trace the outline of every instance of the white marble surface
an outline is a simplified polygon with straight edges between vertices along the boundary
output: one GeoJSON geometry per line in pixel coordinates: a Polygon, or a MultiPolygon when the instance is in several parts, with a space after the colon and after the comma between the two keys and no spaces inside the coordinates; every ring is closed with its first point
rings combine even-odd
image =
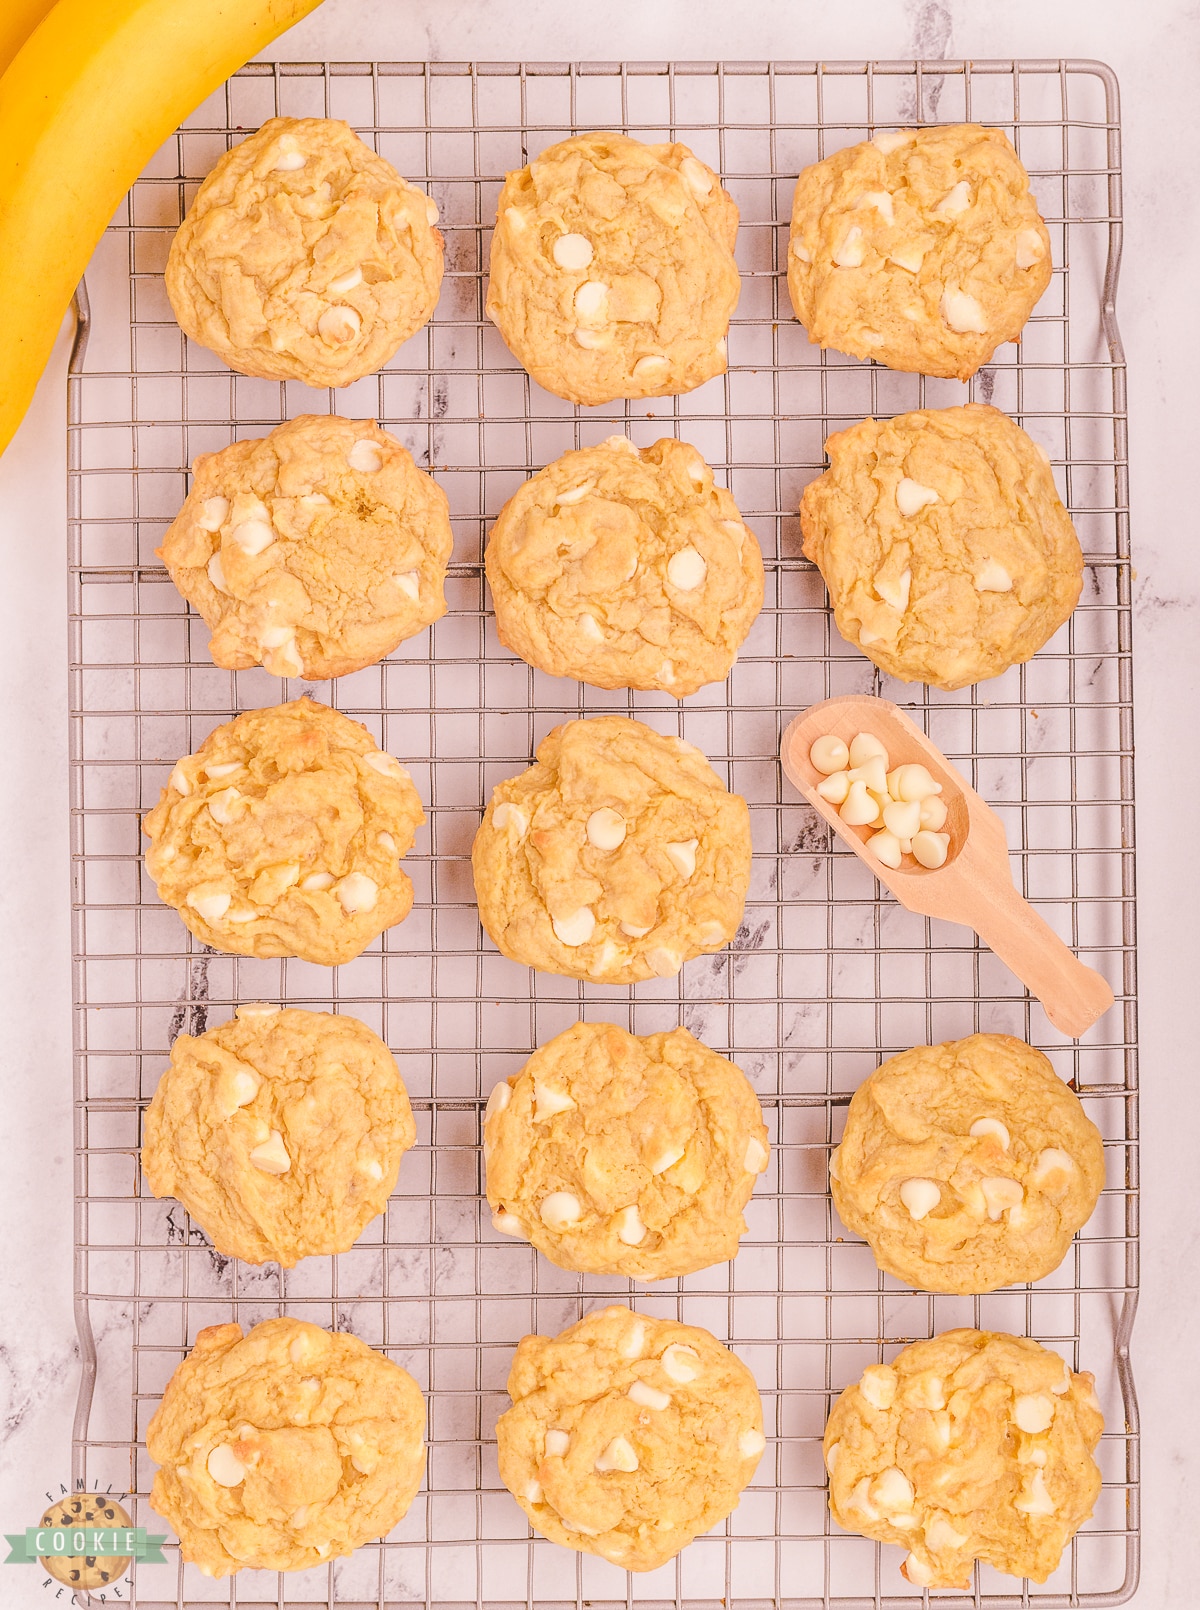
{"type": "MultiPolygon", "coordinates": [[[[1198,1099],[1191,1051],[1200,942],[1194,914],[1200,893],[1189,800],[1200,790],[1200,748],[1196,740],[1200,571],[1195,560],[1195,359],[1200,322],[1195,286],[1200,239],[1194,177],[1200,165],[1200,108],[1193,85],[1200,12],[1184,1],[1016,0],[985,8],[965,0],[838,0],[744,0],[736,8],[714,0],[614,0],[593,8],[542,1],[328,0],[272,52],[281,58],[603,59],[687,57],[1099,56],[1119,73],[1124,98],[1126,247],[1118,307],[1129,363],[1138,763],[1143,1175],[1143,1301],[1134,1341],[1144,1420],[1144,1548],[1139,1610],[1173,1610],[1195,1604],[1200,1559],[1195,1503],[1200,1417],[1192,1364],[1200,1313],[1198,1099]]],[[[0,1524],[15,1530],[66,1473],[77,1364],[71,1308],[70,986],[67,883],[63,450],[63,342],[19,437],[0,463],[0,513],[6,584],[0,588],[0,664],[3,668],[0,821],[8,871],[0,883],[0,999],[5,1027],[5,1163],[0,1182],[7,1247],[0,1290],[0,1524]]],[[[11,1572],[0,1581],[0,1600],[18,1610],[48,1602],[34,1575],[11,1572]]]]}

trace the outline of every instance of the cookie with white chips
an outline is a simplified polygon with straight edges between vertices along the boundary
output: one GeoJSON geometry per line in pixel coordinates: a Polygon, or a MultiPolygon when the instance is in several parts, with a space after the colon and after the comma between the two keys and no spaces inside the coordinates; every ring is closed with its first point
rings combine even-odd
{"type": "Polygon", "coordinates": [[[527,1335],[517,1349],[507,1385],[513,1405],[499,1418],[496,1429],[500,1475],[537,1532],[555,1542],[602,1557],[629,1571],[652,1571],[733,1511],[765,1448],[760,1396],[748,1368],[703,1328],[652,1318],[615,1306],[592,1313],[553,1338],[527,1335]]]}
{"type": "Polygon", "coordinates": [[[1057,1568],[1067,1542],[1090,1515],[1101,1488],[1101,1474],[1093,1456],[1104,1426],[1091,1374],[1073,1372],[1056,1353],[1027,1338],[963,1328],[906,1346],[889,1364],[872,1365],[834,1403],[823,1437],[831,1514],[843,1528],[908,1550],[900,1571],[918,1588],[969,1588],[974,1561],[1041,1583],[1057,1568]]]}
{"type": "Polygon", "coordinates": [[[536,968],[604,984],[674,976],[691,956],[720,949],[735,937],[741,920],[752,866],[747,802],[727,790],[698,748],[626,717],[604,716],[567,722],[543,738],[531,769],[496,786],[473,844],[472,863],[481,923],[504,956],[536,968]]]}
{"type": "Polygon", "coordinates": [[[715,173],[681,144],[647,144],[612,131],[580,134],[548,147],[525,167],[506,175],[492,240],[486,311],[517,358],[539,385],[572,402],[596,405],[619,399],[662,396],[688,391],[726,370],[728,325],[739,296],[740,278],[733,254],[739,211],[715,173]]]}
{"type": "Polygon", "coordinates": [[[656,1280],[684,1275],[733,1257],[746,1227],[743,1212],[770,1153],[757,1095],[737,1065],[700,1043],[686,1028],[638,1037],[612,1024],[579,1022],[538,1049],[519,1073],[496,1086],[489,1099],[484,1128],[487,1195],[498,1231],[523,1236],[555,1263],[567,1269],[656,1280]]]}
{"type": "Polygon", "coordinates": [[[306,697],[283,705],[248,712],[215,729],[198,751],[181,759],[142,827],[150,841],[145,864],[162,900],[176,909],[195,937],[221,951],[259,957],[293,956],[329,967],[352,959],[382,932],[409,915],[414,887],[400,865],[425,817],[409,774],[390,753],[379,750],[365,726],[306,697]]]}
{"type": "Polygon", "coordinates": [[[640,451],[626,436],[614,436],[596,446],[567,452],[529,480],[507,501],[490,532],[485,557],[500,641],[538,669],[605,688],[632,687],[684,696],[727,675],[763,603],[763,566],[757,539],[742,520],[730,492],[714,483],[712,471],[694,447],[667,437],[640,451]]]}
{"type": "Polygon", "coordinates": [[[444,582],[453,542],[446,495],[397,440],[371,422],[333,416],[301,415],[275,428],[265,438],[241,441],[195,460],[191,491],[157,551],[177,588],[211,628],[210,652],[216,665],[235,670],[261,664],[275,676],[326,680],[373,664],[446,613],[444,582]]]}
{"type": "Polygon", "coordinates": [[[794,309],[811,342],[897,369],[966,380],[1005,342],[1016,339],[1052,277],[1050,240],[1030,188],[1028,175],[1008,138],[1000,130],[962,123],[883,132],[812,165],[800,173],[795,190],[788,255],[788,284],[794,309]]]}

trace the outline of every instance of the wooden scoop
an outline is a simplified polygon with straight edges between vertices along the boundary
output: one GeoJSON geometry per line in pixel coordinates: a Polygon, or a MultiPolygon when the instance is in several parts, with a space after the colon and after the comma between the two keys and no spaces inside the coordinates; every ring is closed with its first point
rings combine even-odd
{"type": "Polygon", "coordinates": [[[1113,990],[1101,975],[1080,961],[1014,888],[1003,822],[927,737],[894,703],[878,697],[849,695],[818,702],[791,722],[782,739],[781,760],[786,776],[905,907],[920,914],[971,927],[1041,1002],[1050,1021],[1067,1036],[1080,1037],[1114,1002],[1113,990]],[[859,732],[875,735],[887,750],[889,770],[906,763],[922,763],[941,787],[948,814],[942,831],[949,834],[948,859],[940,869],[925,869],[909,856],[898,870],[886,867],[866,845],[872,829],[843,823],[836,807],[815,792],[822,776],[808,759],[813,741],[824,735],[838,736],[848,745],[859,732]]]}

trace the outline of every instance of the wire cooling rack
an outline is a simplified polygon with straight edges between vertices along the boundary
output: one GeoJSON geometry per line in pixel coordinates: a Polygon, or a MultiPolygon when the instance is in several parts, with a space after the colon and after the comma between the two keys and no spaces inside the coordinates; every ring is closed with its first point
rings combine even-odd
{"type": "Polygon", "coordinates": [[[429,1399],[429,1476],[407,1517],[386,1541],[300,1576],[252,1572],[215,1584],[178,1561],[136,1567],[137,1605],[546,1606],[884,1606],[921,1602],[898,1574],[899,1551],[840,1533],[826,1509],[819,1439],[832,1396],[867,1364],[953,1324],[1032,1334],[1096,1374],[1106,1417],[1098,1508],[1044,1588],[979,1569],[972,1589],[939,1604],[1116,1605],[1134,1590],[1138,1554],[1136,1413],[1127,1350],[1137,1273],[1132,718],[1124,373],[1113,308],[1121,231],[1117,82],[1090,62],[310,65],[249,66],[200,108],[136,183],[94,262],[69,384],[70,610],[78,1313],[85,1367],[74,1445],[75,1481],[131,1491],[136,1523],[154,1528],[144,1430],[167,1380],[203,1325],[290,1313],[352,1331],[412,1371],[429,1399]],[[418,889],[412,916],[338,970],[209,953],[158,900],[140,865],[139,816],[155,802],[174,761],[237,711],[296,696],[305,684],[219,670],[153,552],[184,497],[193,456],[320,408],[378,419],[434,471],[450,498],[456,537],[447,617],[375,668],[309,689],[366,725],[411,768],[430,817],[406,863],[418,889]],[[1029,665],[952,696],[885,680],[833,630],[820,577],[799,555],[798,494],[822,465],[825,434],[862,417],[970,397],[1004,407],[1049,451],[1088,558],[1083,598],[1071,621],[1029,665]],[[493,1231],[481,1195],[480,1106],[492,1084],[580,1015],[650,1033],[682,1023],[743,1066],[761,1097],[774,1149],[735,1262],[653,1287],[565,1273],[493,1231]],[[745,921],[731,950],[688,963],[679,978],[624,989],[590,986],[515,966],[480,936],[467,857],[484,800],[564,717],[621,710],[698,743],[751,808],[755,857],[745,921]],[[481,314],[490,225],[503,173],[567,132],[599,126],[684,141],[722,172],[741,210],[742,299],[729,337],[729,373],[685,397],[577,411],[531,384],[481,314]],[[440,203],[449,264],[438,313],[382,373],[336,394],[239,377],[181,337],[164,296],[162,271],[170,239],[200,180],[233,139],[275,113],[342,116],[440,203]],[[522,479],[558,454],[617,430],[644,444],[673,432],[696,444],[728,483],[765,550],[767,603],[729,680],[679,703],[655,694],[607,694],[535,673],[497,645],[479,557],[486,526],[522,479]],[[1044,1048],[1105,1134],[1108,1188],[1059,1272],[1034,1286],[971,1299],[919,1294],[878,1273],[867,1249],[842,1233],[826,1194],[826,1160],[858,1081],[889,1053],[981,1029],[1013,1032],[1044,1048]],[[350,1252],[280,1272],[219,1257],[177,1204],[148,1197],[138,1172],[139,1121],[178,1031],[199,1032],[256,997],[354,1013],[383,1035],[398,1057],[420,1129],[387,1212],[350,1252]],[[965,386],[886,371],[811,348],[789,311],[784,274],[790,194],[800,167],[883,126],[971,118],[1004,128],[1022,152],[1053,239],[1054,278],[1024,334],[965,386]],[[755,1480],[726,1524],[647,1577],[535,1539],[498,1478],[492,1433],[515,1343],[613,1299],[709,1327],[752,1367],[763,1394],[769,1444],[755,1480]],[[904,704],[1006,819],[1017,883],[1065,939],[1112,983],[1118,1003],[1080,1043],[1067,1042],[969,931],[920,919],[893,904],[780,777],[780,727],[817,697],[880,690],[904,704]]]}

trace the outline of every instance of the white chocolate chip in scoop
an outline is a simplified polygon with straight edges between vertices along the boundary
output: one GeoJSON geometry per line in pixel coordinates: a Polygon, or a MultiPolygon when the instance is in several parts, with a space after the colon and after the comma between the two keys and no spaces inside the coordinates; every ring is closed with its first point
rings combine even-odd
{"type": "Polygon", "coordinates": [[[567,1453],[570,1443],[570,1438],[568,1433],[562,1430],[553,1428],[546,1431],[544,1442],[544,1452],[546,1457],[563,1457],[567,1453]]]}
{"type": "Polygon", "coordinates": [[[603,1473],[611,1471],[633,1472],[639,1468],[638,1457],[630,1442],[623,1436],[618,1436],[612,1440],[595,1460],[595,1471],[603,1473]]]}
{"type": "Polygon", "coordinates": [[[245,1468],[235,1455],[230,1444],[217,1444],[210,1452],[206,1462],[206,1468],[212,1480],[223,1487],[229,1488],[239,1485],[245,1478],[246,1472],[245,1468]]]}
{"type": "Polygon", "coordinates": [[[919,802],[920,816],[920,828],[936,832],[944,826],[948,815],[948,809],[944,801],[935,795],[930,795],[919,802]]]}
{"type": "Polygon", "coordinates": [[[942,792],[942,785],[937,783],[925,766],[918,763],[909,763],[896,768],[888,781],[889,790],[895,799],[906,801],[920,801],[942,792]]]}
{"type": "Polygon", "coordinates": [[[865,253],[862,229],[856,225],[851,227],[832,254],[832,261],[836,266],[849,268],[861,266],[865,253]]]}
{"type": "Polygon", "coordinates": [[[364,437],[355,441],[347,455],[347,462],[351,468],[362,473],[376,473],[382,466],[382,451],[375,441],[364,437]]]}
{"type": "Polygon", "coordinates": [[[896,487],[895,499],[899,512],[906,517],[912,517],[923,507],[937,503],[941,500],[937,491],[908,477],[902,477],[896,487]]]}
{"type": "Polygon", "coordinates": [[[957,333],[985,333],[988,328],[983,308],[976,298],[956,287],[946,286],[940,301],[941,316],[948,327],[957,333]]]}
{"type": "Polygon", "coordinates": [[[976,572],[973,579],[973,585],[977,591],[1002,593],[1012,591],[1013,581],[1007,569],[995,560],[986,559],[976,572]]]}
{"type": "Polygon", "coordinates": [[[361,331],[362,319],[356,308],[342,304],[338,304],[326,309],[317,320],[317,331],[323,341],[332,346],[345,345],[356,340],[361,331]]]}
{"type": "Polygon", "coordinates": [[[888,755],[885,747],[875,735],[867,732],[861,732],[854,737],[850,744],[848,753],[850,765],[855,768],[863,766],[874,757],[880,757],[886,769],[888,762],[888,755]]]}
{"type": "MultiPolygon", "coordinates": [[[[534,1086],[534,1120],[538,1122],[545,1121],[562,1112],[575,1109],[577,1104],[571,1096],[565,1092],[555,1090],[535,1079],[534,1086]]],[[[509,1089],[506,1082],[502,1088],[509,1089]]]]}
{"type": "Polygon", "coordinates": [[[1044,243],[1039,232],[1033,229],[1027,229],[1019,232],[1016,238],[1016,267],[1023,270],[1033,267],[1042,260],[1044,253],[1044,243]]]}
{"type": "Polygon", "coordinates": [[[867,841],[868,847],[882,864],[892,869],[898,869],[902,863],[902,850],[899,838],[887,828],[873,833],[867,841]]]}
{"type": "Polygon", "coordinates": [[[231,895],[224,891],[202,894],[192,891],[187,895],[187,904],[197,911],[200,917],[207,922],[217,921],[227,913],[231,902],[231,895]]]}
{"type": "Polygon", "coordinates": [[[1004,1212],[1019,1205],[1023,1201],[1024,1192],[1019,1182],[1008,1177],[996,1176],[984,1178],[980,1183],[986,1203],[989,1220],[996,1222],[1000,1220],[1004,1212]]]}
{"type": "Polygon", "coordinates": [[[286,1149],[281,1132],[276,1129],[272,1129],[267,1140],[249,1152],[249,1158],[252,1164],[261,1171],[280,1176],[290,1170],[291,1159],[286,1149]]]}
{"type": "Polygon", "coordinates": [[[859,779],[851,784],[839,811],[840,818],[849,825],[871,826],[880,818],[880,809],[877,801],[868,791],[866,783],[859,779]]]}
{"type": "Polygon", "coordinates": [[[850,763],[849,748],[842,739],[833,735],[825,735],[815,740],[809,751],[810,762],[816,770],[825,775],[832,775],[845,769],[850,763]]]}
{"type": "Polygon", "coordinates": [[[696,1379],[701,1370],[700,1356],[697,1350],[685,1344],[676,1343],[667,1347],[661,1356],[661,1364],[669,1379],[679,1384],[687,1383],[696,1379]]]}
{"type": "Polygon", "coordinates": [[[687,186],[698,199],[711,193],[714,178],[706,166],[693,156],[689,155],[683,158],[679,166],[679,173],[687,186]]]}
{"type": "Polygon", "coordinates": [[[586,825],[586,836],[590,844],[601,851],[610,852],[619,848],[626,838],[627,826],[625,818],[617,811],[609,807],[601,807],[589,815],[586,825]]]}
{"type": "Polygon", "coordinates": [[[335,893],[346,915],[369,912],[375,907],[378,897],[378,886],[374,880],[363,873],[353,872],[340,879],[335,886],[335,893]]]}
{"type": "Polygon", "coordinates": [[[941,1188],[934,1180],[917,1177],[904,1180],[899,1187],[900,1199],[913,1221],[920,1221],[930,1213],[941,1201],[941,1188]]]}
{"type": "Polygon", "coordinates": [[[626,1245],[637,1246],[641,1244],[647,1233],[647,1228],[642,1220],[636,1204],[631,1204],[621,1209],[616,1213],[614,1222],[619,1240],[626,1245]]]}
{"type": "Polygon", "coordinates": [[[1000,1119],[985,1116],[977,1119],[970,1125],[969,1134],[972,1138],[981,1138],[990,1136],[996,1139],[1002,1150],[1008,1151],[1011,1137],[1007,1127],[1000,1119]]]}
{"type": "Polygon", "coordinates": [[[1053,1397],[1046,1394],[1037,1393],[1020,1395],[1015,1398],[1013,1406],[1013,1418],[1019,1429],[1028,1434],[1035,1435],[1048,1430],[1054,1418],[1055,1408],[1053,1397]]]}
{"type": "Polygon", "coordinates": [[[945,865],[949,854],[949,835],[923,829],[911,838],[913,856],[921,866],[929,870],[936,870],[945,865]]]}
{"type": "Polygon", "coordinates": [[[660,1390],[643,1380],[637,1379],[630,1386],[627,1394],[629,1398],[640,1406],[659,1411],[668,1407],[671,1401],[670,1394],[660,1390]]]}
{"type": "Polygon", "coordinates": [[[667,578],[669,583],[678,590],[684,592],[694,591],[703,584],[707,573],[707,564],[703,557],[695,547],[688,545],[672,555],[667,563],[667,578]]]}
{"type": "Polygon", "coordinates": [[[503,802],[493,810],[492,825],[497,831],[513,830],[518,838],[523,838],[527,832],[529,823],[527,815],[518,807],[510,802],[503,802]]]}
{"type": "Polygon", "coordinates": [[[563,1229],[575,1224],[582,1218],[583,1210],[578,1198],[572,1193],[564,1191],[556,1191],[549,1194],[542,1200],[539,1210],[540,1216],[545,1224],[552,1229],[563,1229]]]}
{"type": "Polygon", "coordinates": [[[825,777],[815,786],[818,795],[832,804],[839,806],[845,802],[851,785],[849,775],[846,771],[841,771],[825,777]]]}
{"type": "Polygon", "coordinates": [[[886,1365],[872,1365],[865,1368],[858,1384],[862,1395],[873,1407],[882,1411],[888,1409],[895,1399],[897,1384],[896,1372],[893,1367],[886,1365]]]}
{"type": "Polygon", "coordinates": [[[891,800],[883,809],[883,820],[885,828],[901,840],[910,839],[920,830],[920,804],[916,801],[901,801],[891,800]]]}
{"type": "Polygon", "coordinates": [[[972,203],[971,188],[968,180],[960,180],[951,188],[934,209],[937,214],[944,217],[955,217],[968,210],[972,203]]]}
{"type": "Polygon", "coordinates": [[[592,909],[588,907],[581,907],[561,917],[552,918],[552,927],[556,936],[563,945],[573,948],[585,944],[592,938],[597,923],[592,909]]]}
{"type": "Polygon", "coordinates": [[[584,235],[576,233],[568,233],[560,236],[555,240],[552,250],[553,259],[557,266],[568,271],[583,271],[593,262],[594,252],[592,244],[584,235]]]}
{"type": "Polygon", "coordinates": [[[664,845],[664,852],[682,878],[688,880],[694,875],[697,857],[698,839],[694,838],[664,845]]]}
{"type": "Polygon", "coordinates": [[[229,499],[222,496],[214,496],[205,500],[201,506],[201,510],[196,523],[200,528],[209,532],[215,532],[219,530],[227,517],[229,510],[229,499]]]}

